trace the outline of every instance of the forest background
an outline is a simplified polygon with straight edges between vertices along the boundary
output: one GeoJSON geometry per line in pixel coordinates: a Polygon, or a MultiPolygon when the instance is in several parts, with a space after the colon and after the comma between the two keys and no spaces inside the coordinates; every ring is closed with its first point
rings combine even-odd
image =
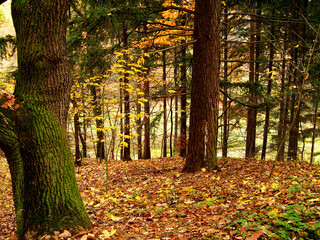
{"type": "MultiPolygon", "coordinates": [[[[151,3],[146,2],[136,3],[127,2],[123,4],[104,1],[93,3],[88,0],[72,4],[69,23],[68,36],[69,57],[74,79],[68,129],[70,144],[77,159],[88,156],[104,159],[137,159],[180,155],[184,157],[187,144],[188,121],[190,102],[192,66],[193,18],[194,2],[190,1],[174,3],[170,1],[151,3]],[[165,11],[170,6],[175,6],[165,11]]],[[[317,1],[307,1],[299,3],[282,1],[277,5],[263,2],[252,4],[248,3],[222,2],[221,28],[220,81],[218,146],[219,156],[269,158],[289,159],[315,161],[320,152],[315,143],[317,139],[318,105],[318,79],[319,75],[317,57],[318,51],[317,24],[317,1]]],[[[2,38],[2,57],[9,60],[12,68],[15,57],[9,58],[14,54],[13,41],[14,35],[11,30],[8,35],[2,38]]],[[[14,71],[3,70],[1,84],[2,91],[13,93],[14,71]]]]}

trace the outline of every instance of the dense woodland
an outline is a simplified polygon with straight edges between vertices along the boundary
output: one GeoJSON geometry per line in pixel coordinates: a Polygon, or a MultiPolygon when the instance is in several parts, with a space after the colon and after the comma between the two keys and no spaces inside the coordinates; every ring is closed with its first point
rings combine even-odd
{"type": "MultiPolygon", "coordinates": [[[[0,176],[7,185],[11,176],[16,225],[8,225],[3,233],[8,239],[35,239],[39,236],[55,235],[55,239],[123,239],[320,239],[319,176],[319,135],[320,67],[319,62],[320,0],[273,1],[163,0],[152,1],[76,0],[71,2],[64,0],[30,1],[12,0],[12,15],[16,34],[0,37],[0,55],[4,61],[17,55],[18,65],[15,71],[1,71],[0,145],[1,155],[0,176]],[[171,226],[163,225],[162,221],[169,221],[171,226]],[[254,209],[251,216],[246,208],[254,209]],[[129,188],[134,181],[137,187],[129,188]]],[[[15,220],[8,216],[6,206],[2,217],[8,222],[15,220]]],[[[11,200],[5,196],[3,202],[7,205],[11,200]]]]}

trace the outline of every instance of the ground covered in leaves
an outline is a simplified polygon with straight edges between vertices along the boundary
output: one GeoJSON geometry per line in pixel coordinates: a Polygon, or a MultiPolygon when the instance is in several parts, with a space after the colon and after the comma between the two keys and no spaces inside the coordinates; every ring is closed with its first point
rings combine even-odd
{"type": "MultiPolygon", "coordinates": [[[[76,169],[79,187],[88,211],[93,222],[94,228],[71,237],[69,232],[57,233],[55,239],[93,239],[233,239],[320,239],[320,165],[311,166],[304,163],[282,162],[275,165],[272,177],[267,181],[271,170],[274,163],[254,160],[234,159],[220,160],[221,172],[210,172],[205,169],[196,174],[181,173],[184,160],[180,158],[159,159],[132,161],[128,163],[120,161],[109,162],[107,176],[105,164],[98,164],[93,160],[89,159],[85,160],[85,165],[76,169]]],[[[0,159],[0,239],[10,239],[15,229],[13,207],[9,171],[4,159],[0,159]]]]}

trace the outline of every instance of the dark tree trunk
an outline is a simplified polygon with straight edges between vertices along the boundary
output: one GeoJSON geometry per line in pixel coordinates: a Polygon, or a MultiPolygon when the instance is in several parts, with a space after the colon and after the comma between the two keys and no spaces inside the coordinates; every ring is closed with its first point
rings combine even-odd
{"type": "Polygon", "coordinates": [[[96,86],[92,85],[90,89],[91,90],[92,100],[93,109],[94,115],[96,118],[97,138],[98,138],[96,152],[96,159],[99,161],[105,159],[105,155],[104,138],[104,132],[101,130],[105,127],[104,126],[103,118],[101,118],[102,114],[102,108],[101,104],[98,100],[97,91],[96,86]]]}
{"type": "Polygon", "coordinates": [[[171,95],[170,102],[170,124],[171,128],[170,129],[170,141],[169,139],[170,143],[169,143],[170,145],[170,157],[174,156],[173,155],[173,132],[174,126],[173,111],[173,101],[174,97],[172,96],[171,95]]]}
{"type": "Polygon", "coordinates": [[[285,54],[287,49],[286,45],[287,35],[286,32],[284,38],[285,41],[283,46],[283,50],[281,76],[281,84],[280,89],[281,97],[280,101],[279,118],[278,128],[277,141],[278,148],[277,151],[277,156],[276,161],[283,161],[284,159],[285,147],[285,130],[287,115],[287,109],[288,96],[287,96],[285,101],[285,88],[286,68],[286,59],[285,54]]]}
{"type": "MultiPolygon", "coordinates": [[[[75,164],[78,166],[82,165],[81,164],[81,160],[80,143],[79,139],[80,135],[80,129],[79,118],[79,114],[77,111],[74,115],[74,128],[75,146],[75,164]]],[[[73,104],[76,109],[76,100],[74,100],[74,104],[73,104]]]]}
{"type": "MultiPolygon", "coordinates": [[[[174,99],[175,106],[174,127],[174,141],[175,146],[177,146],[178,136],[178,127],[179,119],[178,110],[179,110],[178,106],[179,98],[178,94],[175,94],[174,99]]],[[[174,73],[175,89],[178,89],[178,77],[179,79],[178,72],[178,63],[177,65],[178,59],[178,54],[176,50],[175,52],[175,57],[174,55],[175,62],[174,69],[174,73]]],[[[177,149],[175,149],[175,154],[177,153],[177,149]]]]}
{"type": "Polygon", "coordinates": [[[316,100],[315,107],[313,121],[312,138],[311,145],[310,162],[311,165],[313,163],[314,153],[314,149],[316,134],[317,125],[318,113],[318,100],[319,96],[318,95],[316,100]]]}
{"type": "MultiPolygon", "coordinates": [[[[82,146],[82,153],[83,157],[87,157],[87,121],[84,117],[83,119],[83,134],[81,134],[81,129],[80,132],[80,139],[82,146]]],[[[83,97],[82,100],[82,104],[85,105],[85,101],[83,97]]],[[[82,91],[82,95],[84,91],[83,90],[83,85],[81,89],[82,91]]]]}
{"type": "Polygon", "coordinates": [[[15,111],[1,110],[9,119],[0,118],[0,146],[5,153],[10,167],[16,211],[17,228],[19,239],[25,239],[25,234],[31,235],[35,239],[37,235],[49,234],[56,230],[87,228],[91,227],[91,223],[85,209],[76,183],[73,160],[68,146],[65,132],[71,85],[65,41],[66,36],[68,1],[62,0],[21,1],[16,0],[12,1],[12,14],[17,37],[18,63],[19,69],[14,94],[20,107],[15,111]]]}
{"type": "Polygon", "coordinates": [[[187,80],[186,51],[186,46],[184,45],[181,50],[182,65],[181,66],[181,100],[180,98],[181,104],[180,125],[180,154],[181,158],[186,156],[187,141],[187,134],[186,136],[187,130],[187,116],[186,112],[187,100],[187,80]]]}
{"type": "MultiPolygon", "coordinates": [[[[228,143],[228,136],[229,132],[228,121],[228,113],[227,109],[228,101],[226,94],[224,94],[223,97],[223,125],[222,144],[222,157],[225,158],[227,157],[228,143]]],[[[223,68],[224,80],[226,83],[228,80],[228,63],[226,60],[228,60],[228,47],[227,43],[225,43],[224,52],[224,60],[225,60],[224,64],[223,68]]],[[[224,34],[224,39],[227,40],[228,38],[228,32],[227,28],[228,24],[228,15],[226,14],[224,16],[224,25],[225,29],[224,34]]],[[[229,92],[228,91],[228,87],[226,85],[224,88],[225,93],[229,92]]],[[[228,13],[227,8],[225,8],[224,13],[228,13]]]]}
{"type": "Polygon", "coordinates": [[[194,172],[198,171],[203,167],[207,167],[210,169],[218,169],[217,158],[217,144],[218,122],[218,107],[219,85],[219,51],[220,45],[219,26],[220,0],[196,0],[195,11],[195,39],[197,40],[194,44],[193,67],[192,81],[191,106],[188,151],[185,165],[182,171],[189,172],[194,172]]]}
{"type": "MultiPolygon", "coordinates": [[[[138,159],[142,159],[143,157],[142,139],[142,122],[141,117],[138,117],[136,121],[137,129],[137,141],[138,155],[138,159]]],[[[141,104],[139,102],[139,98],[138,98],[136,103],[137,111],[137,115],[140,115],[141,113],[141,104]]],[[[138,86],[140,90],[141,88],[141,84],[139,82],[138,86]]]]}
{"type": "MultiPolygon", "coordinates": [[[[123,83],[124,81],[124,111],[125,115],[124,132],[125,137],[124,139],[125,145],[123,151],[123,161],[127,161],[131,160],[131,138],[130,134],[131,130],[130,121],[130,95],[128,91],[126,90],[129,86],[129,80],[128,75],[129,74],[125,73],[123,83]]],[[[125,49],[129,48],[128,47],[128,38],[127,29],[128,28],[124,27],[123,32],[123,44],[125,49]]],[[[124,57],[125,61],[127,61],[127,57],[125,53],[124,57]]]]}
{"type": "MultiPolygon", "coordinates": [[[[266,107],[265,120],[263,138],[263,143],[261,153],[261,159],[265,159],[266,155],[267,145],[268,136],[269,128],[270,108],[269,102],[268,102],[266,107]]],[[[269,98],[271,94],[272,86],[273,65],[274,51],[274,49],[273,42],[270,42],[269,64],[268,68],[269,68],[268,80],[267,91],[267,101],[269,101],[268,97],[269,98]]],[[[274,25],[272,25],[271,28],[271,36],[274,36],[274,25]]]]}
{"type": "Polygon", "coordinates": [[[166,77],[166,53],[167,52],[163,51],[163,60],[162,58],[163,64],[163,86],[164,90],[163,105],[164,116],[163,129],[163,157],[167,157],[167,100],[166,93],[167,95],[166,77]]]}
{"type": "Polygon", "coordinates": [[[144,110],[145,114],[144,121],[144,154],[143,158],[145,159],[149,159],[151,158],[150,141],[150,104],[149,99],[150,101],[149,92],[149,81],[147,78],[144,82],[144,95],[146,100],[149,100],[144,103],[144,110]]]}
{"type": "MultiPolygon", "coordinates": [[[[119,115],[121,116],[120,121],[120,139],[121,147],[122,145],[124,141],[124,132],[123,115],[123,99],[124,93],[123,84],[123,80],[121,77],[119,80],[119,96],[120,94],[119,109],[120,113],[119,115]]],[[[124,158],[124,149],[122,146],[120,152],[120,159],[123,160],[124,158]]]]}
{"type": "Polygon", "coordinates": [[[288,159],[289,160],[298,160],[298,151],[299,129],[300,120],[301,104],[301,98],[302,93],[301,93],[303,86],[305,80],[303,80],[304,76],[302,76],[298,73],[297,69],[299,65],[303,66],[306,48],[305,44],[306,34],[306,25],[303,18],[300,16],[305,16],[305,9],[307,9],[308,4],[308,0],[303,0],[303,8],[301,8],[303,12],[300,12],[300,14],[297,14],[297,18],[301,18],[301,23],[296,23],[296,27],[300,33],[299,37],[295,35],[295,37],[300,46],[299,48],[295,48],[294,52],[293,61],[296,67],[293,73],[293,79],[294,83],[297,87],[299,89],[299,93],[295,93],[295,91],[292,91],[291,108],[291,124],[289,134],[288,159]]]}
{"type": "Polygon", "coordinates": [[[83,157],[87,157],[87,150],[86,135],[86,122],[84,119],[83,126],[84,130],[83,131],[83,135],[80,130],[80,134],[79,135],[82,146],[82,155],[83,157]]]}
{"type": "MultiPolygon", "coordinates": [[[[255,58],[255,46],[254,42],[255,40],[255,36],[254,17],[252,17],[250,24],[250,33],[249,56],[250,60],[249,67],[249,83],[251,84],[249,87],[249,101],[251,105],[254,105],[256,100],[255,94],[253,89],[253,85],[255,80],[255,66],[254,62],[255,58]]],[[[247,127],[246,148],[246,152],[245,156],[246,158],[250,158],[254,157],[255,152],[255,148],[256,126],[256,110],[252,108],[248,108],[247,123],[247,127]]]]}

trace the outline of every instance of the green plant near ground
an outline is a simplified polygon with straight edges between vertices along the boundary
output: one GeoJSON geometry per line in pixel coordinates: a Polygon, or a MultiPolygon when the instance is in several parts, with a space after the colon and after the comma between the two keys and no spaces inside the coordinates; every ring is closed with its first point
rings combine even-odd
{"type": "Polygon", "coordinates": [[[320,222],[318,221],[319,217],[319,208],[307,209],[304,204],[299,205],[295,204],[296,205],[287,205],[284,209],[284,211],[279,213],[280,209],[276,207],[272,208],[270,207],[263,212],[250,214],[247,212],[237,212],[230,226],[238,234],[243,234],[245,232],[250,231],[255,232],[262,228],[267,229],[265,239],[280,239],[289,240],[293,238],[302,240],[305,239],[320,239],[320,222]],[[247,231],[243,231],[243,229],[247,229],[247,231]]]}

